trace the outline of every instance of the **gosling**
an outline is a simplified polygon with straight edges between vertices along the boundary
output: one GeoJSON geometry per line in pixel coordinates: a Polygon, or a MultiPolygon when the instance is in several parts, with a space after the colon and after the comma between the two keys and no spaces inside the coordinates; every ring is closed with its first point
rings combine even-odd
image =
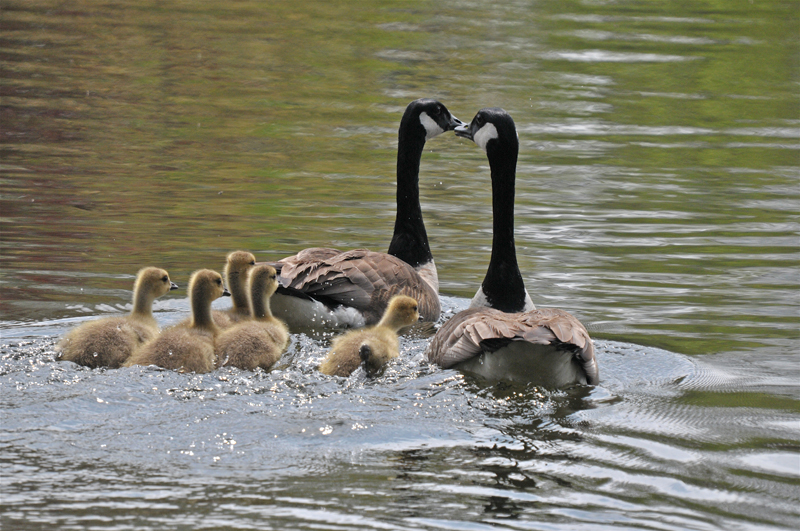
{"type": "MultiPolygon", "coordinates": [[[[236,324],[250,319],[250,308],[248,298],[247,285],[248,273],[257,261],[252,253],[245,251],[234,251],[227,255],[224,271],[225,283],[230,293],[232,301],[232,307],[227,310],[212,310],[211,314],[214,322],[220,329],[226,329],[236,324]]],[[[191,325],[191,317],[180,322],[177,326],[187,327],[191,325]]]]}
{"type": "Polygon", "coordinates": [[[143,365],[153,365],[182,372],[206,373],[214,369],[215,364],[214,341],[220,330],[213,320],[211,314],[211,302],[217,298],[231,295],[223,285],[222,276],[214,271],[202,268],[191,275],[188,289],[192,314],[189,326],[176,325],[165,330],[156,338],[146,343],[130,357],[124,366],[143,365]]]}
{"type": "Polygon", "coordinates": [[[230,366],[252,371],[259,367],[269,372],[289,344],[289,334],[287,326],[283,321],[273,316],[270,307],[270,299],[277,289],[278,283],[276,270],[270,265],[261,265],[250,270],[249,285],[252,320],[235,325],[223,331],[216,339],[216,353],[218,366],[230,366]]]}
{"type": "Polygon", "coordinates": [[[106,367],[111,368],[119,368],[138,347],[157,336],[159,332],[158,324],[152,314],[153,300],[179,287],[170,281],[167,271],[153,267],[147,267],[138,271],[133,290],[133,310],[126,316],[104,318],[82,324],[65,335],[56,347],[58,361],[69,361],[92,368],[106,367]]]}
{"type": "Polygon", "coordinates": [[[418,321],[420,317],[417,301],[411,297],[399,295],[392,298],[379,323],[375,326],[349,332],[334,339],[331,349],[319,368],[320,372],[328,375],[347,376],[357,369],[363,362],[366,374],[372,376],[377,375],[391,359],[399,356],[399,341],[397,335],[399,330],[418,321]]]}

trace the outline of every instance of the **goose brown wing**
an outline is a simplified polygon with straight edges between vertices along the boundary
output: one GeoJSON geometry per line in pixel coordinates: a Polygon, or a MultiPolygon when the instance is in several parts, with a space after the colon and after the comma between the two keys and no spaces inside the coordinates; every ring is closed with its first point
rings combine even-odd
{"type": "Polygon", "coordinates": [[[344,305],[354,307],[363,313],[368,324],[379,321],[389,299],[396,294],[404,294],[415,298],[420,304],[419,312],[425,321],[436,321],[440,313],[438,293],[408,264],[389,254],[360,249],[342,252],[326,248],[311,248],[275,263],[282,279],[283,288],[336,305],[344,305]]]}
{"type": "Polygon", "coordinates": [[[599,380],[599,372],[595,358],[593,344],[584,326],[570,314],[561,310],[545,308],[522,313],[510,314],[492,308],[472,308],[459,313],[447,322],[435,335],[427,351],[428,360],[444,368],[448,368],[479,355],[483,352],[492,352],[501,348],[512,341],[524,341],[541,345],[551,345],[557,348],[573,351],[577,360],[585,371],[588,384],[595,385],[599,380]]]}

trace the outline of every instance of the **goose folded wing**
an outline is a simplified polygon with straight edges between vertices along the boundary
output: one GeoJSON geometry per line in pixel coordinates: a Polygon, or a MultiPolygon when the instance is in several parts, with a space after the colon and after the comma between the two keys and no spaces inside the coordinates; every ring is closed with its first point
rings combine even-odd
{"type": "MultiPolygon", "coordinates": [[[[420,312],[423,316],[439,317],[438,297],[434,292],[435,308],[427,308],[432,302],[423,303],[423,292],[430,291],[412,267],[394,256],[362,249],[341,252],[326,248],[312,248],[280,261],[281,291],[287,291],[315,298],[332,305],[347,305],[363,311],[375,312],[378,320],[392,295],[403,294],[416,298],[421,303],[420,312]]],[[[431,299],[430,293],[426,293],[426,300],[431,299]]]]}
{"type": "Polygon", "coordinates": [[[523,339],[534,343],[547,344],[552,344],[567,350],[571,350],[587,375],[587,384],[596,385],[599,381],[599,369],[596,361],[593,342],[583,324],[569,313],[559,309],[549,308],[544,308],[525,313],[523,339]],[[555,337],[548,343],[541,343],[543,329],[548,331],[555,337]]]}
{"type": "Polygon", "coordinates": [[[587,383],[596,384],[599,379],[599,372],[595,358],[593,344],[586,330],[580,322],[568,313],[557,309],[546,309],[534,310],[526,313],[508,314],[497,310],[485,308],[474,308],[459,313],[444,325],[433,339],[428,351],[428,359],[444,368],[448,368],[486,352],[493,352],[507,345],[512,341],[526,341],[534,344],[551,345],[557,348],[572,351],[587,374],[587,383]]]}

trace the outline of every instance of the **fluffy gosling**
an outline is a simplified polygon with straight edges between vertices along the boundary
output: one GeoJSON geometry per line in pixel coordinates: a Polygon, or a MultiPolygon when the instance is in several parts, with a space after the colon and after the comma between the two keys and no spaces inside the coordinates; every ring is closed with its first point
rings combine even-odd
{"type": "Polygon", "coordinates": [[[104,367],[119,368],[139,346],[157,336],[159,332],[158,324],[152,314],[152,306],[154,299],[165,294],[178,286],[170,281],[167,271],[153,267],[147,267],[138,271],[133,290],[133,310],[126,316],[104,318],[82,324],[65,335],[56,347],[58,361],[69,361],[92,368],[104,367]]]}
{"type": "MultiPolygon", "coordinates": [[[[230,293],[232,301],[232,308],[225,310],[212,310],[211,314],[215,324],[221,329],[225,329],[236,324],[250,319],[250,310],[247,287],[247,281],[249,272],[256,262],[255,256],[251,253],[246,251],[233,251],[227,255],[225,267],[223,272],[227,289],[230,293]]],[[[191,318],[187,318],[176,325],[187,327],[191,325],[191,318]]]]}
{"type": "Polygon", "coordinates": [[[216,353],[218,366],[232,366],[247,370],[254,370],[257,366],[269,372],[289,344],[289,333],[286,324],[272,315],[270,308],[270,299],[277,289],[278,283],[276,270],[268,265],[260,265],[251,270],[249,278],[250,304],[253,320],[240,323],[223,331],[216,339],[216,353]]]}
{"type": "Polygon", "coordinates": [[[420,317],[417,301],[411,297],[399,295],[392,298],[379,323],[375,326],[349,332],[334,339],[331,349],[319,368],[320,372],[329,375],[348,376],[363,363],[368,377],[379,373],[389,361],[399,355],[399,341],[397,335],[399,330],[418,321],[420,317]]]}
{"type": "Polygon", "coordinates": [[[183,372],[205,373],[214,369],[215,365],[214,340],[220,330],[211,317],[211,302],[221,296],[231,295],[224,287],[221,274],[204,268],[192,274],[189,284],[189,295],[192,315],[189,326],[176,325],[165,330],[156,338],[146,343],[130,357],[124,366],[143,365],[155,365],[168,369],[177,369],[183,372]]]}

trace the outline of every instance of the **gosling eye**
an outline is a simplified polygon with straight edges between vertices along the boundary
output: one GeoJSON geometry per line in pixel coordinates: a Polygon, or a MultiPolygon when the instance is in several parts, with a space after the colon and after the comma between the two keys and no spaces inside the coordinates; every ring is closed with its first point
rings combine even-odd
{"type": "Polygon", "coordinates": [[[222,280],[220,279],[216,279],[215,282],[218,286],[221,286],[222,284],[222,280]]]}
{"type": "Polygon", "coordinates": [[[165,275],[166,276],[163,276],[161,280],[166,283],[167,282],[169,282],[169,277],[165,275]]]}
{"type": "Polygon", "coordinates": [[[271,280],[275,280],[277,277],[278,276],[274,274],[269,277],[271,280]]]}
{"type": "Polygon", "coordinates": [[[251,261],[250,260],[249,265],[253,266],[257,263],[255,261],[251,261]]]}
{"type": "Polygon", "coordinates": [[[413,311],[417,311],[418,309],[418,307],[417,306],[413,306],[413,311]]]}

